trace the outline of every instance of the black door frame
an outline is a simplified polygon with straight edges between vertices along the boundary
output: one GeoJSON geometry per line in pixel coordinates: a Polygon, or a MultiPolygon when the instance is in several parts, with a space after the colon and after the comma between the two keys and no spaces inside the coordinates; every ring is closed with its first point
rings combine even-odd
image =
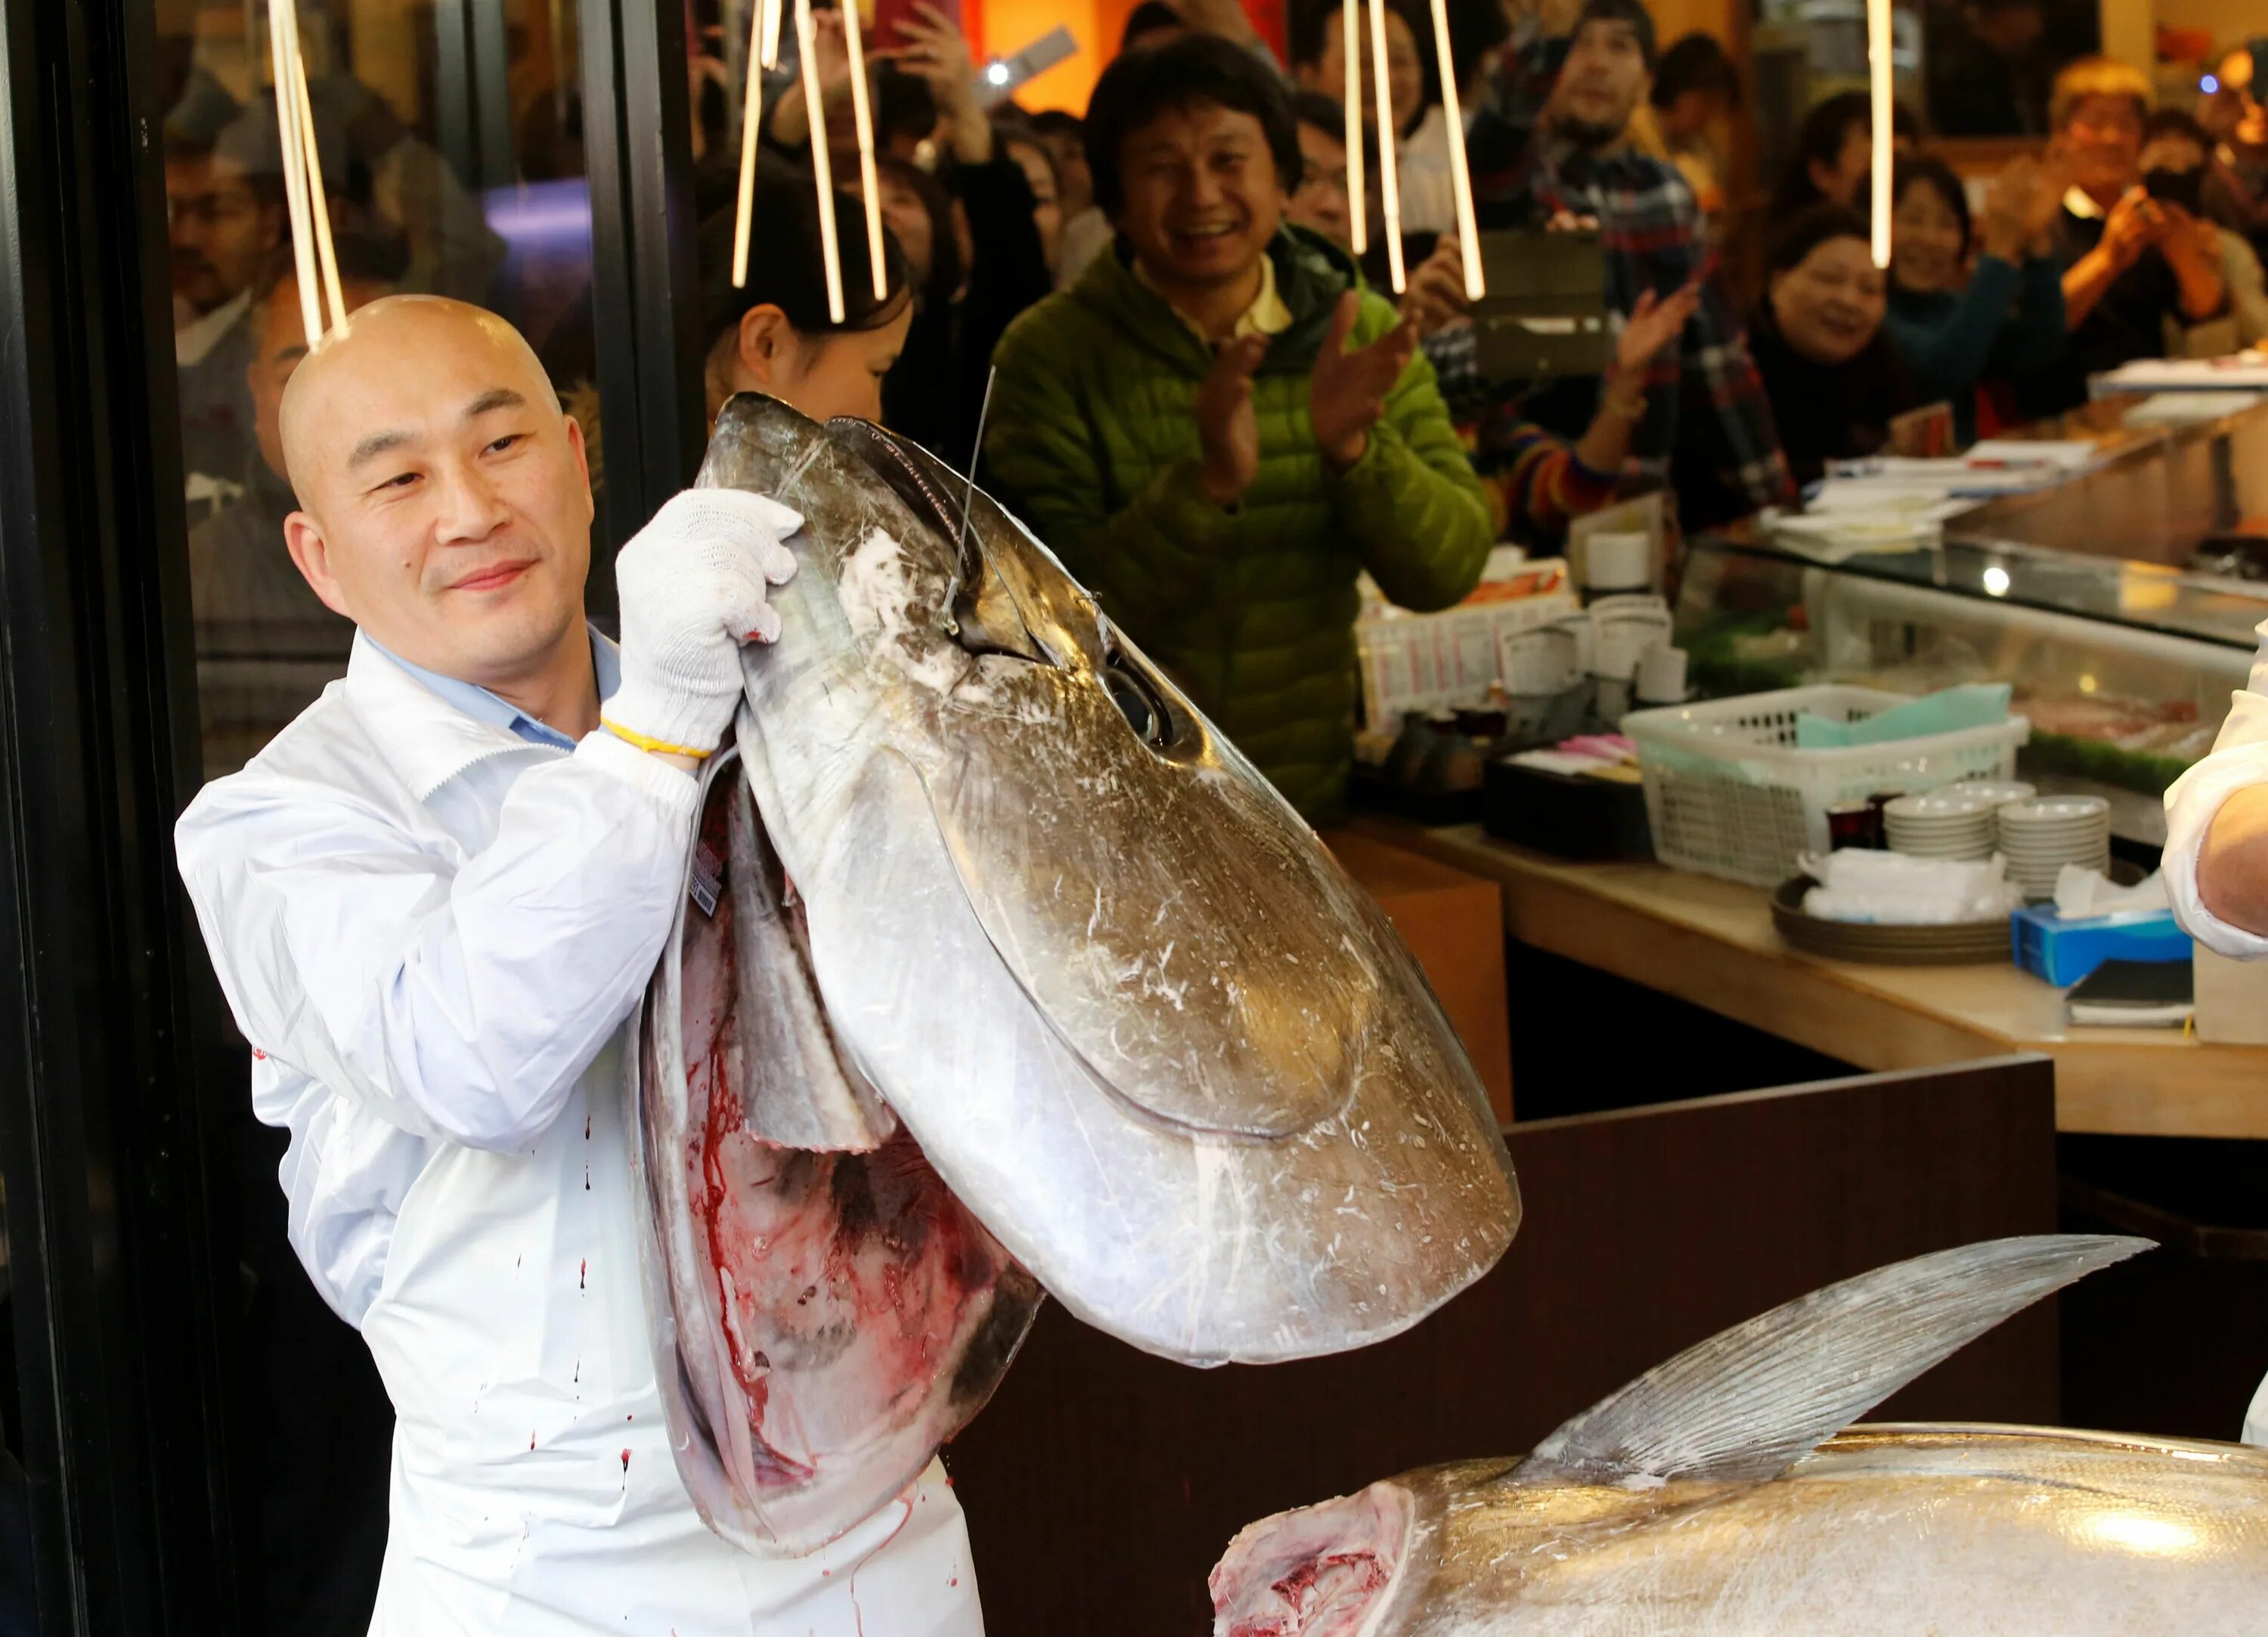
{"type": "MultiPolygon", "coordinates": [[[[172,823],[199,783],[199,748],[167,266],[151,0],[0,0],[0,1169],[14,1355],[41,1631],[129,1637],[246,1632],[254,1604],[231,1455],[243,1447],[225,1362],[241,1305],[227,1215],[226,1115],[244,1082],[198,1073],[197,987],[211,980],[173,859],[172,823]]],[[[592,183],[599,357],[610,460],[601,542],[617,547],[690,473],[702,440],[689,206],[684,0],[580,0],[585,129],[592,183]]]]}

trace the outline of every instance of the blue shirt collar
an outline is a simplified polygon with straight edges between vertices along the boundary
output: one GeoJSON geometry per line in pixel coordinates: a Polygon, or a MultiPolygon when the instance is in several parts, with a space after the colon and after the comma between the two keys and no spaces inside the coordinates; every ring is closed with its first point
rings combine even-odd
{"type": "MultiPolygon", "coordinates": [[[[362,632],[364,641],[451,706],[475,720],[502,728],[529,742],[565,750],[573,750],[575,741],[560,730],[529,716],[493,692],[472,683],[440,675],[407,661],[362,632]]],[[[593,626],[590,631],[594,675],[602,704],[618,689],[621,679],[620,656],[616,646],[593,626]]]]}

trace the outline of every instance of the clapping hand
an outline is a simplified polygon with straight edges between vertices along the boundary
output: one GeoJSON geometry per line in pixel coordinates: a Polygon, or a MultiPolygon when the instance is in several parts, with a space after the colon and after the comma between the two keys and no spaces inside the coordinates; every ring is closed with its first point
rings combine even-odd
{"type": "Polygon", "coordinates": [[[1253,376],[1268,350],[1270,338],[1260,334],[1240,338],[1221,348],[1197,395],[1194,408],[1203,460],[1197,485],[1205,497],[1224,508],[1233,505],[1258,474],[1259,444],[1256,413],[1252,404],[1253,376]]]}
{"type": "Polygon", "coordinates": [[[1646,378],[1651,363],[1666,348],[1672,346],[1697,309],[1703,291],[1699,282],[1690,283],[1664,299],[1651,290],[1642,291],[1616,339],[1615,352],[1602,380],[1602,412],[1634,424],[1644,414],[1646,378]]]}
{"type": "Polygon", "coordinates": [[[2046,191],[2044,176],[2036,163],[2026,155],[2012,159],[1995,177],[1987,194],[1981,225],[1982,249],[2005,262],[2016,262],[2037,235],[2040,196],[2046,191]]]}
{"type": "Polygon", "coordinates": [[[1327,461],[1341,472],[1351,468],[1367,453],[1369,430],[1383,415],[1386,397],[1408,365],[1417,345],[1417,327],[1406,318],[1366,346],[1348,350],[1347,343],[1359,313],[1360,297],[1351,290],[1340,297],[1311,376],[1310,397],[1311,422],[1327,461]]]}

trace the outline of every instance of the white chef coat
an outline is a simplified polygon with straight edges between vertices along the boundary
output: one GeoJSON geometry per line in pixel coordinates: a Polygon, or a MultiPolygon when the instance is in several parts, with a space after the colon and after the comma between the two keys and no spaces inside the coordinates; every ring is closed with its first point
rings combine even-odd
{"type": "MultiPolygon", "coordinates": [[[[2198,864],[2211,823],[2227,800],[2239,789],[2268,782],[2268,622],[2257,630],[2263,640],[2246,689],[2234,693],[2231,709],[2211,754],[2193,766],[2167,791],[2168,834],[2161,868],[2170,903],[2180,925],[2207,948],[2242,961],[2268,958],[2268,939],[2220,920],[2204,906],[2198,888],[2198,864]]],[[[2268,1381],[2264,1381],[2247,1412],[2241,1437],[2247,1443],[2268,1447],[2268,1381]]]]}
{"type": "Polygon", "coordinates": [[[480,708],[458,682],[432,686],[358,635],[346,674],[240,772],[205,786],[176,828],[179,862],[237,1023],[252,1044],[254,1112],[292,1133],[282,1171],[292,1242],[327,1301],[364,1334],[396,1409],[388,1542],[372,1637],[979,1637],[981,1623],[962,1517],[936,1464],[900,1499],[819,1554],[762,1560],[726,1545],[701,1523],[671,1458],[637,1279],[641,1203],[632,1193],[620,1039],[668,931],[695,809],[694,780],[602,732],[566,752],[553,732],[480,708]]]}

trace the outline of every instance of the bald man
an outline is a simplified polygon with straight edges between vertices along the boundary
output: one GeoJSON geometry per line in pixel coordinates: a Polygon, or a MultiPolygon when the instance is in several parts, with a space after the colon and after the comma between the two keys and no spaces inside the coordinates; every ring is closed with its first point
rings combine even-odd
{"type": "Polygon", "coordinates": [[[357,628],[346,675],[238,772],[206,786],[177,826],[178,859],[236,1022],[252,1044],[254,1112],[291,1132],[282,1172],[294,1247],[327,1301],[364,1335],[396,1411],[388,1537],[372,1637],[970,1636],[982,1632],[961,1517],[937,1466],[885,1511],[808,1559],[762,1560],[727,1545],[702,1524],[671,1456],[640,1290],[621,1029],[654,966],[682,888],[700,761],[716,747],[740,697],[740,645],[779,633],[766,593],[794,571],[783,541],[800,520],[768,499],[725,490],[673,498],[616,560],[624,638],[619,651],[587,626],[582,605],[593,511],[581,436],[520,336],[492,314],[429,297],[377,301],[300,361],[281,398],[281,452],[299,505],[284,526],[290,555],[316,596],[357,628]]]}

